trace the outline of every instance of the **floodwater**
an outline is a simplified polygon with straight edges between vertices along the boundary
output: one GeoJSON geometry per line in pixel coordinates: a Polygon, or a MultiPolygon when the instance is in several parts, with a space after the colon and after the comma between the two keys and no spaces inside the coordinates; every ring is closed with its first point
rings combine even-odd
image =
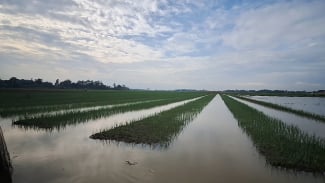
{"type": "Polygon", "coordinates": [[[294,109],[301,110],[312,113],[325,116],[325,98],[323,97],[291,97],[273,96],[248,96],[248,97],[256,100],[263,101],[280,105],[294,109]]]}
{"type": "Polygon", "coordinates": [[[249,106],[254,108],[260,111],[269,116],[280,120],[289,125],[293,125],[298,127],[299,129],[308,134],[312,136],[313,135],[320,137],[325,139],[325,126],[324,122],[322,122],[304,117],[299,116],[288,112],[284,112],[279,110],[277,110],[253,103],[246,101],[233,97],[232,98],[248,105],[249,106]]]}
{"type": "Polygon", "coordinates": [[[237,122],[224,104],[220,97],[216,96],[191,123],[190,122],[167,149],[153,148],[149,146],[134,145],[122,143],[108,142],[90,139],[89,136],[101,129],[111,127],[118,123],[123,123],[131,119],[141,118],[147,112],[130,112],[75,125],[68,126],[64,129],[51,131],[17,128],[11,125],[11,119],[0,119],[1,124],[14,167],[13,181],[20,183],[48,182],[52,183],[63,182],[145,182],[190,182],[299,182],[325,182],[325,176],[317,176],[307,173],[299,173],[273,168],[266,164],[265,159],[259,155],[248,136],[238,127],[237,122]],[[132,166],[125,163],[126,160],[139,163],[132,166]]]}

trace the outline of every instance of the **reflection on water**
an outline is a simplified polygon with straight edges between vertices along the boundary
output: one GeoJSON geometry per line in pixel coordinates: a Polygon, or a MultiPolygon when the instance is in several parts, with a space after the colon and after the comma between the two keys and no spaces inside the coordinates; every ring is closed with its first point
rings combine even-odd
{"type": "Polygon", "coordinates": [[[287,124],[296,126],[304,132],[305,132],[310,135],[314,135],[325,139],[325,127],[324,123],[314,120],[307,118],[302,117],[294,114],[277,110],[266,107],[246,101],[233,97],[232,98],[248,105],[264,113],[269,116],[280,120],[287,124]]]}
{"type": "Polygon", "coordinates": [[[212,94],[202,98],[189,103],[155,115],[141,120],[133,121],[127,124],[123,125],[117,126],[111,129],[106,129],[98,133],[92,135],[89,137],[93,139],[106,140],[112,140],[121,141],[129,143],[142,144],[147,144],[151,146],[159,146],[163,148],[168,148],[169,144],[173,141],[188,123],[192,121],[202,110],[214,97],[216,95],[212,94]]]}
{"type": "Polygon", "coordinates": [[[301,110],[309,112],[316,114],[325,116],[325,98],[323,97],[289,97],[271,96],[246,96],[248,97],[257,100],[263,101],[280,105],[294,109],[299,110],[301,110]]]}
{"type": "Polygon", "coordinates": [[[136,112],[129,112],[125,114],[119,114],[74,126],[67,126],[65,130],[48,132],[43,130],[24,130],[12,127],[10,119],[0,119],[0,123],[3,129],[9,151],[13,158],[13,165],[15,170],[13,174],[13,182],[21,183],[49,182],[53,183],[62,182],[132,182],[207,182],[281,182],[324,182],[324,177],[318,177],[305,173],[294,173],[276,169],[266,166],[264,158],[259,156],[250,140],[237,125],[236,121],[223,103],[218,95],[203,110],[194,121],[189,124],[170,147],[163,151],[123,144],[105,143],[89,139],[90,135],[104,128],[109,128],[115,125],[142,116],[136,112]],[[131,166],[124,162],[128,160],[139,164],[131,166]]]}
{"type": "MultiPolygon", "coordinates": [[[[114,107],[119,107],[126,106],[130,105],[147,103],[152,102],[165,100],[167,99],[157,99],[155,100],[149,100],[134,102],[124,103],[120,104],[106,105],[97,106],[85,107],[69,109],[60,110],[54,111],[37,113],[28,115],[29,118],[34,118],[41,117],[45,115],[51,116],[62,115],[69,113],[75,113],[92,111],[97,110],[105,110],[110,109],[114,107]]],[[[14,117],[17,118],[19,118],[19,116],[14,117]]]]}
{"type": "Polygon", "coordinates": [[[119,106],[127,106],[125,105],[144,103],[162,100],[167,100],[165,99],[155,99],[153,100],[145,100],[130,102],[125,102],[114,104],[96,103],[92,102],[84,103],[71,104],[51,105],[30,106],[22,107],[0,108],[0,117],[7,118],[7,117],[14,118],[25,117],[23,116],[35,117],[45,115],[53,115],[67,113],[67,112],[86,111],[100,109],[105,108],[109,108],[119,106]]]}
{"type": "MultiPolygon", "coordinates": [[[[109,108],[101,108],[93,110],[79,111],[71,111],[61,114],[50,115],[46,115],[27,117],[13,121],[13,125],[17,126],[24,129],[42,129],[50,131],[54,129],[60,130],[65,128],[68,125],[75,125],[86,122],[90,120],[95,120],[100,118],[107,117],[112,115],[129,111],[134,111],[136,110],[149,108],[151,107],[165,105],[176,100],[165,100],[159,100],[148,102],[135,103],[127,105],[127,104],[116,105],[116,106],[109,108]]],[[[200,98],[200,97],[196,98],[174,103],[175,104],[167,107],[177,106],[190,101],[200,98]]]]}

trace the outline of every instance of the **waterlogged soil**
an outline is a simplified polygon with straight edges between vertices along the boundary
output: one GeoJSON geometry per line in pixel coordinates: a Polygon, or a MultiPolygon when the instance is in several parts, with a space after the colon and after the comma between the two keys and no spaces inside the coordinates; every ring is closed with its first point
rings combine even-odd
{"type": "Polygon", "coordinates": [[[325,98],[323,97],[289,97],[271,96],[247,96],[252,99],[267,102],[280,105],[286,107],[293,108],[291,109],[301,110],[312,113],[325,116],[325,98]]]}
{"type": "Polygon", "coordinates": [[[149,146],[136,145],[106,141],[91,140],[88,136],[104,128],[110,128],[117,124],[151,115],[163,109],[159,108],[123,113],[73,126],[68,126],[64,129],[49,131],[17,128],[11,125],[11,119],[0,119],[0,124],[3,128],[4,134],[13,163],[14,170],[13,175],[13,182],[23,183],[36,182],[125,182],[202,182],[304,182],[325,182],[325,176],[316,176],[308,173],[294,172],[273,168],[266,164],[264,157],[259,155],[248,136],[238,127],[237,122],[224,104],[220,97],[216,96],[191,123],[189,123],[168,148],[153,148],[149,146]],[[136,162],[136,165],[129,165],[125,161],[136,162]]]}
{"type": "Polygon", "coordinates": [[[325,124],[322,122],[304,117],[299,116],[294,114],[273,109],[260,105],[246,101],[233,97],[232,98],[248,105],[249,106],[254,108],[260,111],[269,116],[280,120],[289,125],[294,125],[304,132],[312,136],[313,135],[320,137],[325,139],[325,124]]]}

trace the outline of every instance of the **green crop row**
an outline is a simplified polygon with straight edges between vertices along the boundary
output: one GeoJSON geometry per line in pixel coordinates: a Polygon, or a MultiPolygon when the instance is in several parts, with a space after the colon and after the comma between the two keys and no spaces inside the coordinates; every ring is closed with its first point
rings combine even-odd
{"type": "Polygon", "coordinates": [[[26,90],[4,91],[0,90],[0,117],[22,116],[31,114],[48,112],[60,110],[74,109],[79,108],[97,106],[112,105],[124,103],[139,102],[149,100],[180,98],[187,99],[204,95],[204,92],[182,92],[160,91],[102,91],[90,90],[86,91],[80,90],[53,90],[55,91],[47,90],[26,90]]]}
{"type": "Polygon", "coordinates": [[[177,136],[181,130],[185,127],[185,125],[194,119],[210,101],[214,98],[215,94],[211,94],[206,96],[199,99],[174,108],[143,119],[137,121],[133,121],[123,125],[114,127],[114,128],[102,131],[98,133],[91,135],[90,138],[99,139],[121,141],[129,143],[154,145],[158,144],[161,146],[167,146],[171,142],[173,138],[177,136]]]}
{"type": "Polygon", "coordinates": [[[89,121],[89,120],[93,120],[104,117],[107,117],[114,114],[137,110],[146,109],[154,107],[168,104],[181,101],[185,99],[182,97],[178,98],[169,99],[161,100],[157,100],[148,102],[138,103],[120,106],[114,106],[110,108],[102,108],[94,110],[82,111],[73,111],[64,113],[54,114],[45,114],[37,116],[28,117],[24,117],[15,121],[13,121],[13,125],[18,125],[22,127],[34,128],[43,129],[48,129],[50,130],[54,128],[58,129],[63,128],[68,125],[76,124],[89,121]]]}
{"type": "Polygon", "coordinates": [[[257,104],[262,105],[266,107],[267,107],[279,110],[292,113],[300,116],[305,117],[316,120],[320,121],[325,122],[325,116],[323,116],[307,112],[302,110],[298,110],[283,106],[275,104],[262,101],[260,101],[236,95],[233,97],[236,97],[243,100],[257,104]]]}
{"type": "Polygon", "coordinates": [[[277,166],[291,169],[324,173],[325,171],[325,140],[314,136],[310,136],[300,130],[296,127],[291,125],[287,125],[281,121],[267,116],[261,112],[229,97],[222,94],[222,98],[229,109],[237,120],[240,127],[249,135],[259,152],[265,156],[267,162],[274,166],[277,166]]]}

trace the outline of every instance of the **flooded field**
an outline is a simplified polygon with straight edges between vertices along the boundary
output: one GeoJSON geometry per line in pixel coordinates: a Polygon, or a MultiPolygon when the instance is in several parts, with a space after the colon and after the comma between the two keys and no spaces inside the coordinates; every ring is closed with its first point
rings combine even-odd
{"type": "Polygon", "coordinates": [[[276,104],[295,109],[300,110],[301,110],[325,116],[325,98],[323,97],[286,97],[280,96],[282,97],[276,96],[248,96],[251,98],[256,100],[268,102],[276,104]]]}
{"type": "Polygon", "coordinates": [[[211,183],[325,183],[325,0],[271,0],[255,1],[233,0],[147,0],[143,1],[121,0],[0,0],[0,183],[211,183]]]}
{"type": "Polygon", "coordinates": [[[261,111],[267,115],[277,119],[279,119],[286,123],[286,124],[291,125],[297,126],[298,128],[312,136],[313,135],[324,138],[325,140],[325,124],[319,121],[310,119],[305,117],[298,116],[290,113],[277,110],[260,105],[252,103],[239,99],[235,98],[235,99],[252,107],[260,111],[261,111]]]}
{"type": "MultiPolygon", "coordinates": [[[[263,156],[256,149],[250,137],[242,129],[219,95],[215,96],[202,110],[175,135],[167,146],[157,146],[128,143],[106,140],[95,140],[88,137],[105,129],[110,129],[125,123],[145,118],[178,107],[197,100],[198,95],[182,98],[181,101],[163,104],[146,108],[139,107],[131,110],[127,110],[77,123],[66,124],[61,128],[47,128],[27,127],[12,124],[16,116],[0,118],[0,122],[11,158],[14,171],[12,175],[13,182],[53,182],[150,182],[325,182],[325,175],[290,170],[274,167],[268,164],[263,156]]],[[[325,124],[318,124],[321,126],[313,127],[315,134],[322,134],[325,124]]],[[[95,109],[99,111],[103,107],[87,108],[84,112],[95,109]]],[[[287,122],[292,116],[280,118],[287,122]]],[[[152,97],[147,103],[158,102],[152,97]]],[[[310,121],[300,121],[302,125],[310,121]]],[[[268,114],[272,115],[270,111],[264,111],[268,114]]],[[[275,112],[273,115],[280,115],[275,112]]],[[[159,97],[159,101],[164,98],[159,97]]],[[[138,103],[134,105],[143,105],[138,103]]]]}

